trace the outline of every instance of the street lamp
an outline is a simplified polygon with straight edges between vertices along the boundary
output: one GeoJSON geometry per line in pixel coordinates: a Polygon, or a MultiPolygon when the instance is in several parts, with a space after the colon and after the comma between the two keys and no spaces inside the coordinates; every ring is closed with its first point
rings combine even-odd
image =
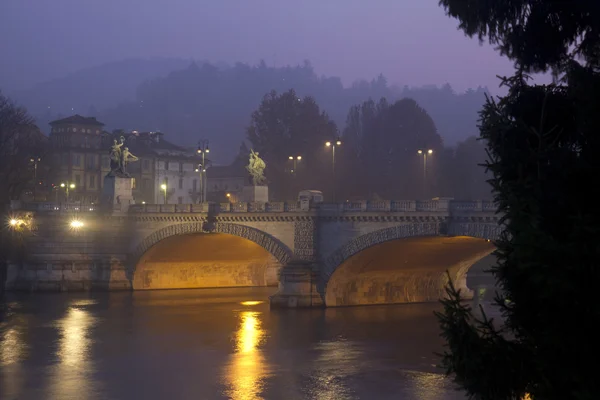
{"type": "Polygon", "coordinates": [[[76,185],[73,183],[65,182],[67,183],[64,182],[60,183],[60,187],[65,189],[66,193],[66,201],[68,204],[69,200],[69,190],[71,189],[75,189],[76,185]]]}
{"type": "Polygon", "coordinates": [[[37,184],[38,186],[37,177],[37,172],[38,162],[42,161],[40,157],[30,158],[30,162],[33,163],[34,169],[34,182],[33,193],[34,199],[36,198],[37,184]]]}
{"type": "Polygon", "coordinates": [[[433,150],[431,149],[419,149],[417,152],[418,154],[423,156],[423,192],[424,198],[427,194],[427,158],[433,154],[433,150]]]}
{"type": "Polygon", "coordinates": [[[206,168],[205,155],[210,152],[208,145],[209,141],[204,139],[200,139],[198,143],[197,154],[202,155],[202,160],[201,164],[197,170],[197,171],[201,171],[201,177],[200,181],[201,185],[201,199],[200,203],[204,203],[206,200],[206,168]]]}
{"type": "Polygon", "coordinates": [[[85,224],[81,221],[76,219],[74,219],[70,222],[70,226],[73,230],[77,230],[83,227],[84,225],[85,224]]]}
{"type": "Polygon", "coordinates": [[[163,189],[164,197],[164,204],[167,204],[167,185],[165,184],[161,184],[160,188],[161,188],[162,191],[163,189]]]}
{"type": "Polygon", "coordinates": [[[302,160],[302,156],[298,155],[299,156],[291,156],[287,157],[293,162],[293,168],[291,171],[292,175],[293,174],[296,172],[297,166],[297,162],[301,161],[302,160]]]}
{"type": "Polygon", "coordinates": [[[340,147],[342,143],[340,138],[339,137],[333,142],[328,140],[325,144],[326,147],[331,147],[332,149],[332,167],[333,183],[332,187],[333,197],[333,201],[335,202],[336,183],[335,174],[335,153],[336,147],[340,147]]]}

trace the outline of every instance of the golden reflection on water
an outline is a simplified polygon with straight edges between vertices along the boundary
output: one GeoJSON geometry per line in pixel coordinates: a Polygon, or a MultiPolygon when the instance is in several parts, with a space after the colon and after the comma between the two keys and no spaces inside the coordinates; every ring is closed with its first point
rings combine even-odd
{"type": "Polygon", "coordinates": [[[410,375],[411,382],[415,385],[415,400],[432,400],[439,399],[443,394],[444,389],[442,389],[447,378],[443,375],[439,374],[420,372],[411,372],[410,375]]]}
{"type": "Polygon", "coordinates": [[[92,319],[87,311],[80,309],[71,307],[66,316],[59,324],[61,332],[60,347],[58,355],[62,364],[73,366],[79,365],[86,360],[90,344],[87,335],[92,323],[92,319]]]}
{"type": "Polygon", "coordinates": [[[23,344],[18,332],[15,328],[11,328],[6,330],[0,339],[0,365],[5,365],[15,363],[20,360],[23,350],[23,344]]]}
{"type": "Polygon", "coordinates": [[[240,304],[246,306],[251,306],[258,305],[263,303],[263,301],[245,301],[240,303],[240,304]]]}
{"type": "Polygon", "coordinates": [[[0,329],[0,371],[5,368],[10,368],[12,376],[9,378],[0,373],[0,393],[5,393],[9,396],[17,393],[22,383],[23,379],[21,371],[22,369],[20,362],[25,353],[23,340],[21,332],[14,328],[10,328],[2,333],[0,329]]]}
{"type": "Polygon", "coordinates": [[[52,386],[50,399],[84,399],[92,395],[87,375],[91,373],[89,365],[90,353],[92,342],[90,335],[96,320],[87,310],[71,306],[64,317],[57,324],[60,333],[57,354],[59,362],[52,376],[52,386]]]}
{"type": "Polygon", "coordinates": [[[227,395],[231,400],[250,400],[261,399],[261,393],[264,380],[269,375],[269,370],[263,355],[258,347],[264,339],[265,333],[261,326],[260,312],[248,311],[244,311],[239,313],[239,326],[235,336],[235,351],[225,373],[225,380],[229,387],[227,395]]]}

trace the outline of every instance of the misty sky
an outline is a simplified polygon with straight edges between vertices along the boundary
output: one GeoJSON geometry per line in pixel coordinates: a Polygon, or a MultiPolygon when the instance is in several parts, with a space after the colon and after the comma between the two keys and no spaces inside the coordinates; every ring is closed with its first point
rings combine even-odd
{"type": "Polygon", "coordinates": [[[269,65],[297,64],[309,58],[318,74],[340,76],[347,85],[360,78],[372,78],[382,72],[391,83],[414,85],[451,83],[459,91],[480,85],[496,89],[497,83],[496,74],[511,74],[512,63],[501,57],[487,44],[480,46],[476,39],[469,39],[456,29],[457,21],[447,18],[436,0],[110,0],[0,0],[0,85],[18,88],[51,78],[59,77],[82,68],[133,57],[168,56],[231,62],[240,61],[254,64],[263,58],[269,65]]]}

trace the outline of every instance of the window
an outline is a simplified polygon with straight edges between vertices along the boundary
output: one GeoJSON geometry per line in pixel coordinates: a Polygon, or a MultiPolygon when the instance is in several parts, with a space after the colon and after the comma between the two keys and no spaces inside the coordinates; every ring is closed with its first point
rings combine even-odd
{"type": "Polygon", "coordinates": [[[81,182],[80,175],[75,175],[75,182],[76,188],[79,188],[81,182]]]}
{"type": "Polygon", "coordinates": [[[183,165],[184,167],[183,163],[180,163],[179,166],[179,172],[183,172],[183,165]]]}
{"type": "Polygon", "coordinates": [[[72,156],[73,162],[73,166],[77,166],[77,167],[81,166],[81,155],[77,154],[73,154],[73,158],[72,156]]]}
{"type": "Polygon", "coordinates": [[[134,178],[132,178],[132,189],[136,189],[136,179],[134,178]]]}
{"type": "Polygon", "coordinates": [[[165,170],[169,170],[169,162],[165,161],[164,163],[165,167],[165,170]]]}
{"type": "Polygon", "coordinates": [[[179,178],[179,189],[183,189],[183,178],[179,178]]]}
{"type": "Polygon", "coordinates": [[[179,196],[181,197],[178,197],[178,204],[183,204],[183,197],[179,196]]]}
{"type": "Polygon", "coordinates": [[[86,159],[87,167],[91,169],[95,168],[96,166],[96,156],[94,155],[87,155],[86,159]]]}
{"type": "Polygon", "coordinates": [[[150,187],[149,180],[150,179],[144,178],[142,181],[142,189],[145,190],[149,188],[150,187]]]}
{"type": "Polygon", "coordinates": [[[62,154],[61,157],[61,164],[64,165],[68,165],[69,163],[69,155],[67,154],[62,154]]]}
{"type": "Polygon", "coordinates": [[[150,168],[150,160],[146,159],[144,159],[143,162],[143,169],[144,171],[148,171],[150,168]]]}
{"type": "Polygon", "coordinates": [[[194,179],[193,182],[193,192],[196,192],[197,190],[197,179],[194,179]]]}
{"type": "Polygon", "coordinates": [[[92,190],[93,189],[96,187],[96,182],[95,177],[96,179],[95,175],[91,175],[90,178],[89,182],[89,186],[92,190]]]}
{"type": "Polygon", "coordinates": [[[110,168],[110,158],[108,157],[102,157],[102,167],[107,169],[110,168]]]}

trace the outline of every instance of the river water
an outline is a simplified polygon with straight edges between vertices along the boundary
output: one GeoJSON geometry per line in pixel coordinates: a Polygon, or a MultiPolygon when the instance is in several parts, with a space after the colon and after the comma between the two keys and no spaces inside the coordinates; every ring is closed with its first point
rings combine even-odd
{"type": "Polygon", "coordinates": [[[354,399],[382,400],[386,399],[443,400],[464,399],[435,366],[437,358],[433,353],[441,350],[442,344],[433,312],[438,306],[433,304],[269,311],[268,297],[274,288],[244,288],[240,289],[220,289],[74,294],[9,294],[0,315],[0,399],[94,400],[99,399],[228,399],[243,400],[266,399],[284,400],[305,399],[333,400],[354,399]]]}

